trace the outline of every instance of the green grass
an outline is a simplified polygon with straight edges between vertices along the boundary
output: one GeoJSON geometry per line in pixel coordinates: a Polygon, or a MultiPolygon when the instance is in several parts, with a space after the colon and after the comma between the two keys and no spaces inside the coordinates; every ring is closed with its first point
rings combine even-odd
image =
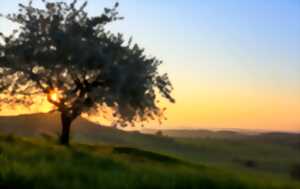
{"type": "Polygon", "coordinates": [[[73,144],[69,148],[58,145],[53,142],[44,140],[23,138],[19,138],[11,136],[0,136],[0,188],[8,188],[12,189],[27,188],[33,189],[38,188],[49,189],[58,188],[70,188],[74,189],[79,188],[103,188],[107,189],[132,188],[151,188],[206,189],[245,189],[256,188],[261,189],[300,188],[300,184],[289,180],[277,180],[270,177],[256,178],[249,174],[237,174],[225,169],[200,165],[186,162],[179,159],[159,154],[134,148],[106,145],[95,145],[73,144]]]}
{"type": "Polygon", "coordinates": [[[218,165],[233,166],[235,170],[243,169],[248,171],[258,173],[256,172],[267,173],[283,177],[289,177],[289,173],[292,166],[300,163],[300,150],[291,145],[278,143],[271,141],[264,141],[246,138],[240,139],[177,139],[178,143],[194,148],[194,154],[189,154],[189,158],[193,158],[194,161],[202,162],[202,163],[218,165]],[[256,163],[256,166],[252,168],[246,167],[244,163],[248,161],[252,161],[256,163]]]}

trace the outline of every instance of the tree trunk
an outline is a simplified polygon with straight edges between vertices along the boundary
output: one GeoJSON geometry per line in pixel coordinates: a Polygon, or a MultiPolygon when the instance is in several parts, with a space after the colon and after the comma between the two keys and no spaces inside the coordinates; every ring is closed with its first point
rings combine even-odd
{"type": "Polygon", "coordinates": [[[60,138],[60,144],[68,146],[69,145],[70,131],[71,124],[73,120],[72,118],[63,113],[61,113],[61,118],[62,130],[60,138]]]}

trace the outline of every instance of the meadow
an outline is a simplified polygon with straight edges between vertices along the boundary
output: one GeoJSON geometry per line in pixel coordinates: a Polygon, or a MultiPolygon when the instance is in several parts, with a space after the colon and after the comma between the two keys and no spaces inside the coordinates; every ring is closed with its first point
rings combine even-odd
{"type": "Polygon", "coordinates": [[[0,188],[11,188],[15,189],[22,188],[106,188],[184,188],[236,189],[265,188],[271,189],[288,188],[295,189],[300,187],[300,183],[287,179],[275,179],[269,176],[259,177],[253,174],[244,172],[237,173],[225,168],[206,165],[199,163],[193,163],[180,159],[148,151],[135,148],[112,145],[93,145],[73,143],[71,147],[58,146],[55,141],[51,140],[17,137],[10,135],[0,136],[0,188]]]}
{"type": "Polygon", "coordinates": [[[0,188],[18,189],[23,188],[132,188],[179,188],[242,189],[246,188],[271,189],[296,189],[300,188],[299,174],[298,176],[299,167],[292,176],[292,171],[300,162],[300,139],[299,134],[283,133],[267,133],[252,135],[234,132],[190,131],[163,131],[161,136],[154,133],[142,133],[138,131],[127,132],[109,127],[102,127],[82,119],[77,119],[72,128],[71,147],[58,146],[57,137],[60,128],[56,114],[39,114],[33,115],[0,118],[0,188]]]}

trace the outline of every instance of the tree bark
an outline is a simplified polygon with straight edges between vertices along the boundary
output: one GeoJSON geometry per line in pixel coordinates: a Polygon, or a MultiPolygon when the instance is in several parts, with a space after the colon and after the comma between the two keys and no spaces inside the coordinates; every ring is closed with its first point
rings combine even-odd
{"type": "Polygon", "coordinates": [[[61,118],[62,130],[60,138],[60,144],[68,146],[69,144],[70,134],[70,130],[71,124],[73,120],[72,118],[67,115],[63,113],[61,113],[61,118]]]}

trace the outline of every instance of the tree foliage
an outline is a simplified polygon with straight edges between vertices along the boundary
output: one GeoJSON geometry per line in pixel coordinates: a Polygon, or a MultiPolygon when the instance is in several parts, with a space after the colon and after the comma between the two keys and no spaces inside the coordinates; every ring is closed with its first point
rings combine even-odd
{"type": "MultiPolygon", "coordinates": [[[[85,9],[88,2],[78,5],[76,0],[69,4],[62,2],[50,2],[43,0],[44,8],[35,8],[31,0],[27,5],[20,4],[18,13],[6,15],[5,17],[19,26],[10,36],[0,35],[3,41],[0,45],[0,93],[15,97],[13,103],[19,103],[28,104],[33,103],[32,95],[48,95],[48,99],[56,108],[60,112],[72,121],[83,113],[96,112],[104,106],[111,108],[117,124],[125,127],[136,122],[159,118],[163,111],[158,105],[158,94],[172,102],[175,100],[171,97],[172,86],[167,75],[158,73],[158,67],[162,62],[156,58],[147,56],[142,48],[136,44],[132,44],[132,40],[126,41],[122,34],[114,34],[106,29],[107,24],[122,19],[117,12],[118,2],[111,8],[105,8],[103,13],[99,16],[90,17],[85,9]],[[57,98],[51,98],[52,93],[56,93],[57,98]]],[[[2,99],[2,103],[12,103],[11,101],[2,99]]]]}

